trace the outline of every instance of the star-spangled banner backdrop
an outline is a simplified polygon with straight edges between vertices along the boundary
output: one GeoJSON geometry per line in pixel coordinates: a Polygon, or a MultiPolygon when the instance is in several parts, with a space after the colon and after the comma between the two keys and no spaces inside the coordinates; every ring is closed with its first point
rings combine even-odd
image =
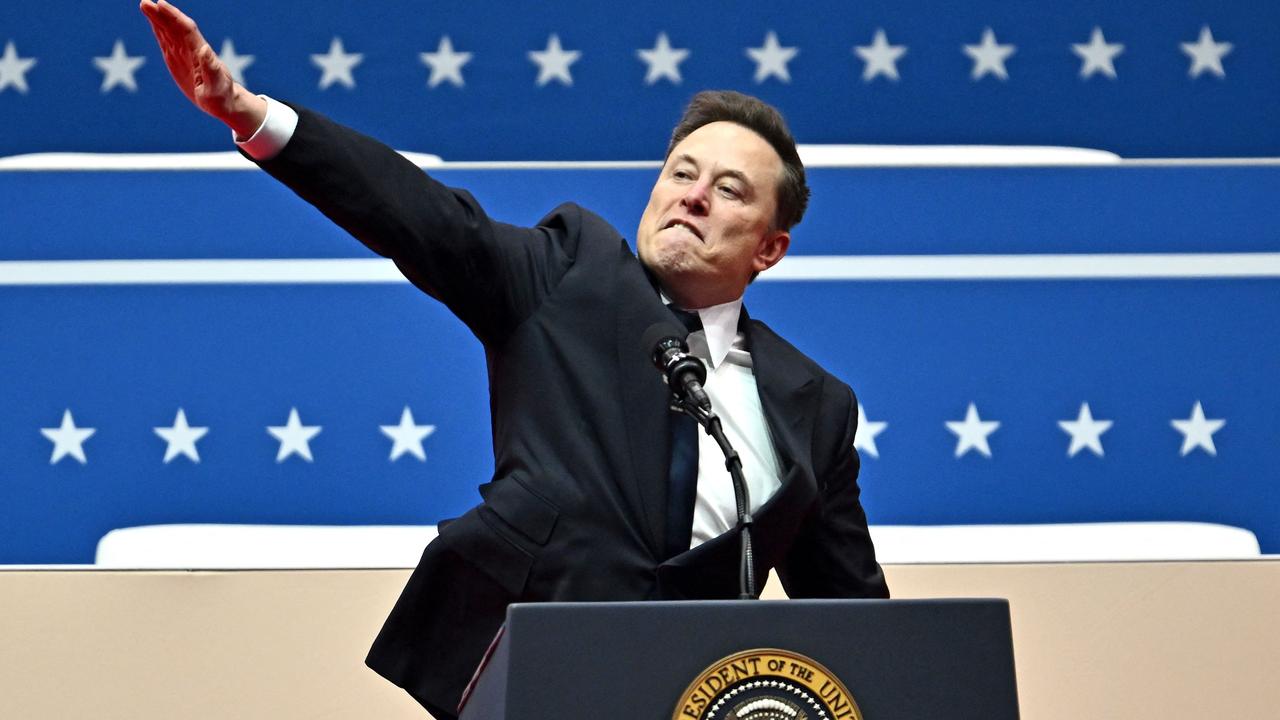
{"type": "MultiPolygon", "coordinates": [[[[743,90],[779,105],[803,143],[980,143],[1070,145],[1110,150],[1127,157],[1258,157],[1280,155],[1280,4],[1216,0],[1011,2],[807,2],[603,3],[578,0],[545,4],[486,2],[455,3],[390,0],[374,4],[287,0],[252,5],[192,0],[182,4],[250,89],[310,105],[403,149],[434,153],[450,160],[651,159],[659,155],[679,109],[696,90],[712,87],[743,90]]],[[[0,3],[0,155],[47,151],[132,152],[226,150],[226,132],[189,107],[169,80],[150,30],[132,2],[92,0],[52,9],[37,3],[0,3]]]]}
{"type": "MultiPolygon", "coordinates": [[[[1251,529],[1265,552],[1280,552],[1280,336],[1274,319],[1280,315],[1280,163],[1001,169],[813,169],[811,215],[796,229],[792,255],[748,290],[748,309],[855,387],[863,408],[861,482],[869,516],[878,524],[1009,523],[1170,520],[1218,522],[1251,529]]],[[[457,515],[473,504],[492,470],[484,365],[479,346],[459,322],[268,176],[252,171],[0,172],[0,511],[0,563],[91,562],[97,539],[113,528],[154,523],[421,524],[457,515]]],[[[497,220],[530,224],[562,200],[575,199],[633,236],[655,169],[443,169],[432,171],[446,183],[469,188],[497,220]]]]}

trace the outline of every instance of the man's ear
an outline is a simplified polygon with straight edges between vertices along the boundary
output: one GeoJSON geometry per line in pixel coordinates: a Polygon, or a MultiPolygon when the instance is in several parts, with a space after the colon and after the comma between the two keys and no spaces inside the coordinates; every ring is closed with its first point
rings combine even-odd
{"type": "Polygon", "coordinates": [[[784,257],[789,248],[790,237],[788,232],[784,230],[776,230],[769,233],[760,241],[753,259],[752,271],[758,273],[768,269],[784,257]]]}

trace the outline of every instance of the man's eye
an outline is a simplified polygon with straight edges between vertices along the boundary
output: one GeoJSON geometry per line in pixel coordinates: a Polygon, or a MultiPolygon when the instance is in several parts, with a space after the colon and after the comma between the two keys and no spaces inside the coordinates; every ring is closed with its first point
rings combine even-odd
{"type": "Polygon", "coordinates": [[[685,180],[689,179],[693,176],[689,172],[682,170],[677,170],[672,174],[676,179],[685,180]]]}
{"type": "Polygon", "coordinates": [[[740,194],[737,189],[732,186],[725,185],[720,187],[721,192],[727,197],[734,198],[738,198],[740,194]]]}

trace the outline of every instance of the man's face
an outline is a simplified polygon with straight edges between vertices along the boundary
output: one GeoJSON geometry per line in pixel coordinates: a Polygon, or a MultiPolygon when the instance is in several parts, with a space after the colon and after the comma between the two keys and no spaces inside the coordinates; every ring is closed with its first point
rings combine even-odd
{"type": "Polygon", "coordinates": [[[741,296],[753,273],[767,269],[784,256],[790,239],[787,232],[773,228],[777,204],[777,189],[783,168],[781,158],[761,136],[737,123],[715,122],[696,129],[672,150],[653,189],[636,234],[640,259],[656,275],[665,293],[679,305],[691,309],[727,302],[741,296]]]}

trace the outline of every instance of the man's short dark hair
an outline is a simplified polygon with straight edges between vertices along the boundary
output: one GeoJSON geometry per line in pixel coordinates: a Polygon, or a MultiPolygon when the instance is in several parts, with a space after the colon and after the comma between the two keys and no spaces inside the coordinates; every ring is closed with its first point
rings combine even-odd
{"type": "Polygon", "coordinates": [[[777,186],[777,211],[775,219],[775,227],[786,231],[800,222],[805,212],[810,192],[805,180],[805,170],[797,151],[795,142],[780,112],[772,106],[754,97],[732,91],[702,91],[693,97],[680,120],[675,127],[666,154],[667,158],[676,146],[698,128],[711,123],[721,121],[733,122],[755,132],[770,144],[782,160],[783,172],[777,186]]]}

